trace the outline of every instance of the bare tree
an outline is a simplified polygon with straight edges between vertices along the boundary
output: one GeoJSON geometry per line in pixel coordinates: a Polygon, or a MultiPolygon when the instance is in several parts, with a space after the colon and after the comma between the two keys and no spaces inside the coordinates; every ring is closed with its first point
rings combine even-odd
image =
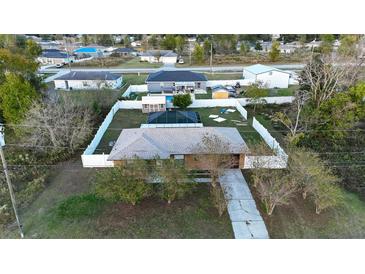
{"type": "Polygon", "coordinates": [[[93,119],[92,112],[87,108],[74,105],[76,104],[71,100],[64,97],[62,102],[58,100],[50,100],[43,102],[37,102],[31,107],[21,125],[25,129],[27,141],[33,145],[46,146],[52,146],[56,150],[66,150],[72,152],[79,147],[91,136],[93,128],[93,119]]]}
{"type": "Polygon", "coordinates": [[[258,194],[265,207],[266,212],[270,216],[273,212],[276,206],[281,205],[285,205],[289,203],[290,199],[295,193],[297,190],[297,184],[285,171],[281,170],[259,169],[254,169],[253,181],[256,188],[258,194]]]}
{"type": "Polygon", "coordinates": [[[307,92],[300,90],[295,94],[295,98],[290,108],[282,112],[278,112],[274,114],[273,121],[277,121],[283,124],[289,131],[288,139],[290,143],[295,143],[298,139],[298,131],[303,130],[303,125],[301,122],[301,115],[303,108],[309,97],[307,92]]]}
{"type": "Polygon", "coordinates": [[[355,84],[358,79],[363,61],[360,57],[360,53],[356,52],[356,54],[349,56],[345,56],[337,54],[327,55],[321,55],[319,54],[310,59],[308,63],[301,73],[299,80],[302,89],[307,91],[313,104],[318,109],[322,103],[330,98],[335,94],[342,91],[355,84]]]}
{"type": "Polygon", "coordinates": [[[224,174],[224,170],[232,166],[234,160],[229,152],[230,150],[230,144],[218,136],[214,134],[206,134],[202,139],[201,143],[195,147],[195,151],[199,152],[195,157],[197,161],[204,164],[210,174],[212,180],[211,183],[213,187],[216,187],[218,182],[219,177],[224,174]]]}

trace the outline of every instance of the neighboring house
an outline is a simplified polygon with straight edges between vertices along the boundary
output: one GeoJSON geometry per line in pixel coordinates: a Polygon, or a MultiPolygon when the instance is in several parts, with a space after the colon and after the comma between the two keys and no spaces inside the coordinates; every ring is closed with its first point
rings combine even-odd
{"type": "Polygon", "coordinates": [[[141,128],[123,129],[110,154],[107,160],[113,161],[115,166],[122,165],[126,161],[136,159],[136,158],[150,160],[156,159],[160,160],[169,159],[175,159],[184,163],[185,167],[189,169],[201,169],[209,170],[210,166],[209,159],[212,149],[202,146],[202,142],[206,136],[214,136],[218,138],[223,142],[228,144],[226,154],[231,156],[230,168],[243,168],[245,155],[249,151],[247,146],[236,128],[224,127],[199,127],[195,128],[141,128]],[[205,155],[204,160],[196,155],[205,155]]]}
{"type": "Polygon", "coordinates": [[[57,49],[46,49],[48,50],[43,50],[42,53],[37,59],[40,63],[44,65],[51,64],[64,64],[75,61],[74,60],[74,56],[68,54],[57,49]]]}
{"type": "Polygon", "coordinates": [[[172,51],[170,50],[148,50],[150,51],[142,52],[140,55],[140,60],[143,61],[151,63],[159,63],[157,62],[172,64],[176,63],[178,55],[172,51]]]}
{"type": "Polygon", "coordinates": [[[83,89],[101,89],[103,88],[116,89],[122,86],[122,76],[105,71],[72,71],[68,73],[59,77],[54,80],[55,89],[63,89],[67,90],[78,89],[76,90],[83,89]]]}
{"type": "Polygon", "coordinates": [[[166,97],[164,96],[143,96],[142,99],[142,112],[145,113],[155,112],[164,111],[166,110],[166,97]]]}
{"type": "Polygon", "coordinates": [[[137,51],[131,48],[118,48],[114,50],[113,50],[112,54],[122,56],[135,56],[137,55],[137,51]]]}
{"type": "Polygon", "coordinates": [[[161,70],[150,74],[146,80],[146,85],[147,83],[149,93],[168,93],[172,94],[181,93],[193,93],[197,90],[206,90],[207,79],[205,75],[201,73],[195,73],[197,72],[178,70],[179,71],[167,70],[161,70]]]}
{"type": "Polygon", "coordinates": [[[291,73],[272,67],[259,64],[245,67],[243,71],[243,75],[244,79],[248,79],[255,83],[259,83],[267,88],[288,88],[291,73]]]}
{"type": "Polygon", "coordinates": [[[77,55],[89,55],[93,57],[99,57],[103,55],[103,49],[99,47],[80,47],[82,48],[75,49],[74,52],[77,55]]]}

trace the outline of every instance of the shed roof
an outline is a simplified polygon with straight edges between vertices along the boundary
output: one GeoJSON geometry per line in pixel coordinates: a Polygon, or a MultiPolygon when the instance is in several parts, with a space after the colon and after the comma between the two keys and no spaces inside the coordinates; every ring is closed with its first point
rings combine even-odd
{"type": "Polygon", "coordinates": [[[68,73],[60,76],[54,80],[115,80],[121,77],[121,75],[111,73],[107,71],[72,71],[68,73]]]}
{"type": "Polygon", "coordinates": [[[176,70],[177,71],[171,70],[161,70],[154,73],[149,74],[148,78],[147,78],[146,82],[187,82],[192,81],[190,82],[203,81],[207,81],[207,77],[203,74],[190,71],[176,70]]]}
{"type": "Polygon", "coordinates": [[[236,128],[222,127],[202,127],[200,128],[143,128],[123,129],[107,160],[117,160],[132,159],[137,157],[143,159],[152,159],[156,157],[163,159],[168,159],[171,155],[186,154],[208,154],[212,153],[211,149],[208,149],[201,145],[204,136],[215,136],[229,145],[226,154],[239,154],[248,152],[247,146],[236,128]]]}
{"type": "Polygon", "coordinates": [[[259,64],[255,64],[244,68],[244,70],[246,70],[254,74],[260,74],[272,71],[278,71],[284,73],[290,74],[290,73],[276,68],[274,67],[267,66],[259,64]]]}

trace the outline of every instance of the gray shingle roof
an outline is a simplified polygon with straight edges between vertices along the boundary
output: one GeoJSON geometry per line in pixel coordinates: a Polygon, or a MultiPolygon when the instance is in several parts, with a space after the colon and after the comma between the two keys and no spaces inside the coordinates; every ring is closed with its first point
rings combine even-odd
{"type": "Polygon", "coordinates": [[[162,70],[157,72],[149,74],[148,78],[147,78],[146,82],[186,82],[207,81],[207,77],[203,74],[190,71],[185,71],[181,70],[175,71],[171,70],[167,70],[167,71],[162,70]]]}
{"type": "Polygon", "coordinates": [[[177,56],[177,54],[170,50],[149,50],[145,52],[143,52],[142,51],[141,56],[160,56],[173,57],[177,56]]]}
{"type": "Polygon", "coordinates": [[[56,80],[115,80],[121,77],[121,75],[111,73],[107,71],[72,71],[55,79],[56,80]]]}
{"type": "Polygon", "coordinates": [[[58,50],[45,50],[47,51],[43,51],[41,56],[43,57],[50,58],[68,58],[68,57],[67,53],[62,52],[58,50]]]}
{"type": "Polygon", "coordinates": [[[116,49],[112,52],[121,53],[128,53],[135,52],[137,51],[131,48],[118,48],[116,49]]]}
{"type": "Polygon", "coordinates": [[[158,156],[162,159],[168,159],[171,155],[182,154],[208,154],[212,151],[202,151],[205,149],[201,146],[202,138],[207,135],[216,136],[223,141],[229,144],[229,148],[227,150],[227,154],[239,154],[248,152],[247,146],[236,128],[222,127],[203,127],[199,128],[143,128],[123,129],[107,160],[115,160],[132,159],[136,157],[144,159],[152,159],[158,156]]]}

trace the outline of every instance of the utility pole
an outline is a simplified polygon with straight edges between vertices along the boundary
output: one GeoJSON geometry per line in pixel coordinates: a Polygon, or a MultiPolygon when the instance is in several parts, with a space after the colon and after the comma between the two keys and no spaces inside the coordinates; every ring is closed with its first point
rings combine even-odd
{"type": "Polygon", "coordinates": [[[21,238],[24,238],[23,230],[17,210],[15,197],[9,174],[8,173],[7,165],[3,151],[2,146],[5,145],[3,138],[4,134],[4,130],[3,126],[0,126],[1,127],[0,132],[0,154],[3,166],[3,168],[8,187],[12,205],[13,207],[14,213],[19,230],[21,238]]]}
{"type": "Polygon", "coordinates": [[[213,55],[213,44],[211,40],[210,58],[210,63],[211,73],[213,73],[212,65],[213,55]]]}

